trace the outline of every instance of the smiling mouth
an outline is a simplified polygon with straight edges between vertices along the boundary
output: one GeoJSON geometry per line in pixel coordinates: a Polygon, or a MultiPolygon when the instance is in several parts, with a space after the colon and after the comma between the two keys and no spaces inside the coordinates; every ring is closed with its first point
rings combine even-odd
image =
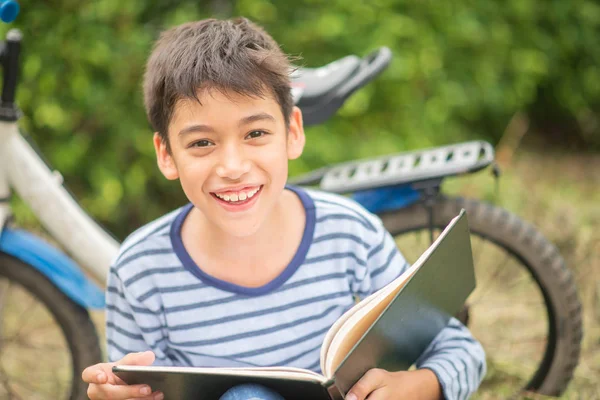
{"type": "Polygon", "coordinates": [[[262,190],[263,184],[258,187],[250,190],[244,190],[237,192],[227,192],[216,194],[218,193],[211,192],[211,194],[215,199],[221,203],[229,205],[243,205],[249,203],[259,195],[262,190]]]}

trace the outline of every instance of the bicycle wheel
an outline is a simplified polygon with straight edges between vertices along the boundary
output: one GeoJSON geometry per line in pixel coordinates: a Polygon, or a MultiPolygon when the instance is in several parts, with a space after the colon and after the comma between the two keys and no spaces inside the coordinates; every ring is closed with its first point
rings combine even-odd
{"type": "Polygon", "coordinates": [[[83,368],[101,361],[101,352],[95,327],[86,310],[72,301],[59,290],[44,276],[32,267],[4,253],[0,253],[0,348],[0,399],[69,399],[73,400],[86,399],[87,385],[80,379],[83,368]]]}
{"type": "MultiPolygon", "coordinates": [[[[467,301],[469,329],[486,349],[488,372],[480,391],[490,390],[505,397],[522,390],[557,396],[565,390],[578,363],[582,333],[581,306],[571,274],[557,250],[530,224],[504,210],[479,201],[440,196],[434,207],[434,233],[438,234],[462,208],[466,209],[469,221],[477,287],[467,301]]],[[[429,244],[428,213],[422,205],[416,204],[411,207],[381,214],[384,225],[395,238],[400,250],[409,262],[413,262],[429,244]]]]}

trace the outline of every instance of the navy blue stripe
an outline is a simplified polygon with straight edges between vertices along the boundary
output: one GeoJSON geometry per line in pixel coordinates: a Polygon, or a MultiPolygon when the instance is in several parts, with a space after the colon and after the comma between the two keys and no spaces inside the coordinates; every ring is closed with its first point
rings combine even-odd
{"type": "MultiPolygon", "coordinates": [[[[191,284],[174,286],[164,287],[157,287],[157,288],[159,292],[164,294],[169,293],[180,293],[186,291],[191,291],[205,288],[209,286],[201,282],[199,283],[195,283],[191,284]]],[[[145,296],[145,293],[144,295],[141,296],[145,296]]]]}
{"type": "Polygon", "coordinates": [[[297,345],[324,334],[331,328],[328,326],[323,329],[311,333],[302,337],[293,339],[290,341],[282,343],[272,346],[262,348],[240,353],[230,354],[229,357],[238,358],[250,357],[254,356],[263,355],[270,352],[276,351],[282,349],[287,348],[292,345],[297,345]]]}
{"type": "MultiPolygon", "coordinates": [[[[190,351],[186,350],[186,354],[196,357],[204,357],[213,360],[225,360],[230,361],[237,364],[242,364],[253,367],[263,367],[263,365],[256,364],[251,362],[239,360],[226,356],[220,355],[218,356],[201,353],[194,351],[190,351]]],[[[207,364],[206,360],[200,360],[203,362],[198,362],[194,363],[195,365],[200,364],[203,366],[210,363],[209,361],[207,364]]],[[[175,350],[179,353],[184,354],[181,350],[175,350]]]]}
{"type": "Polygon", "coordinates": [[[483,378],[484,368],[484,362],[480,361],[479,363],[478,370],[478,378],[480,382],[483,378]]]}
{"type": "Polygon", "coordinates": [[[319,343],[318,345],[306,351],[304,351],[295,356],[289,358],[277,363],[277,365],[284,366],[288,365],[297,360],[303,357],[312,353],[316,350],[320,349],[323,343],[319,343]]]}
{"type": "Polygon", "coordinates": [[[151,268],[147,269],[140,272],[130,277],[126,280],[123,283],[126,288],[132,285],[132,284],[145,277],[151,276],[155,274],[163,274],[176,273],[187,272],[186,269],[181,266],[167,266],[169,267],[151,268]]]}
{"type": "Polygon", "coordinates": [[[334,260],[348,257],[354,259],[356,263],[362,266],[366,266],[366,262],[358,257],[354,254],[350,252],[344,252],[340,253],[332,253],[321,256],[314,257],[306,259],[304,264],[306,265],[320,262],[334,260]]]}
{"type": "Polygon", "coordinates": [[[193,366],[193,364],[190,358],[183,352],[177,349],[170,347],[169,350],[170,353],[173,353],[184,361],[187,365],[188,366],[193,366]]]}
{"type": "MultiPolygon", "coordinates": [[[[344,273],[331,273],[329,274],[312,277],[290,283],[287,283],[272,293],[280,293],[301,286],[336,279],[343,278],[347,275],[344,273]]],[[[154,288],[142,295],[139,300],[145,299],[157,291],[161,293],[176,293],[212,287],[203,283],[196,283],[194,284],[160,288],[154,288]]],[[[216,305],[221,305],[236,301],[244,301],[248,298],[240,296],[238,294],[235,294],[219,299],[195,303],[191,306],[198,307],[204,307],[216,305]]]]}
{"type": "Polygon", "coordinates": [[[346,277],[346,274],[342,272],[336,273],[331,273],[308,278],[296,281],[297,282],[288,283],[280,288],[276,291],[277,293],[302,286],[319,282],[323,282],[329,280],[337,279],[346,277]]]}
{"type": "Polygon", "coordinates": [[[329,214],[324,216],[323,216],[316,219],[317,224],[318,223],[323,222],[329,220],[351,220],[357,222],[367,229],[373,232],[377,232],[376,231],[370,224],[365,223],[362,219],[346,214],[329,214]]]}
{"type": "MultiPolygon", "coordinates": [[[[454,342],[466,342],[475,344],[477,343],[474,338],[467,336],[463,336],[465,337],[452,337],[445,340],[443,344],[444,348],[448,348],[446,347],[454,342]]],[[[460,332],[464,334],[464,331],[460,332]]]]}
{"type": "MultiPolygon", "coordinates": [[[[464,396],[465,399],[467,399],[472,387],[471,383],[469,381],[469,376],[468,371],[469,371],[468,367],[463,359],[461,357],[460,362],[463,364],[464,368],[465,386],[466,392],[464,396]]],[[[461,398],[460,387],[459,389],[459,399],[461,398]]]]}
{"type": "Polygon", "coordinates": [[[437,351],[434,350],[433,355],[436,356],[439,354],[445,354],[456,355],[456,352],[452,350],[460,350],[465,351],[466,355],[470,355],[469,351],[463,346],[454,346],[446,347],[446,342],[444,339],[443,343],[444,347],[443,347],[437,351]]]}
{"type": "MultiPolygon", "coordinates": [[[[134,352],[138,351],[137,350],[125,349],[117,344],[116,342],[109,338],[108,340],[107,338],[107,344],[110,346],[112,346],[124,355],[134,352]]],[[[110,355],[110,350],[109,353],[110,355]]],[[[115,361],[117,360],[112,360],[115,361]]]]}
{"type": "MultiPolygon", "coordinates": [[[[397,249],[393,248],[390,252],[383,265],[379,267],[372,271],[371,276],[371,278],[374,278],[384,272],[388,267],[390,263],[395,256],[399,254],[397,249]]],[[[407,264],[405,261],[404,267],[403,265],[402,270],[406,269],[407,264]]]]}
{"type": "Polygon", "coordinates": [[[314,244],[319,242],[332,240],[339,239],[349,239],[362,246],[368,250],[370,247],[370,245],[357,236],[349,233],[333,233],[331,234],[326,234],[314,239],[312,243],[314,244]]]}
{"type": "Polygon", "coordinates": [[[164,326],[160,325],[156,327],[145,327],[139,326],[133,315],[123,311],[113,305],[107,305],[105,310],[114,312],[124,318],[133,322],[142,333],[154,333],[165,328],[164,326]]]}
{"type": "MultiPolygon", "coordinates": [[[[376,229],[370,221],[363,215],[357,210],[350,207],[346,205],[340,203],[322,199],[316,198],[315,197],[315,202],[318,202],[326,204],[335,205],[350,211],[358,217],[364,221],[364,223],[368,225],[372,231],[376,231],[376,229]]],[[[357,206],[359,206],[357,202],[357,206]]]]}
{"type": "Polygon", "coordinates": [[[447,361],[449,362],[456,373],[456,377],[455,380],[457,383],[457,387],[458,391],[457,395],[457,399],[461,399],[462,393],[462,388],[463,390],[462,384],[460,379],[461,375],[460,372],[456,366],[453,361],[449,360],[447,361]]]}
{"type": "Polygon", "coordinates": [[[133,312],[144,314],[156,316],[156,315],[158,312],[159,311],[151,310],[146,308],[138,307],[133,305],[129,305],[129,306],[133,312]]]}
{"type": "Polygon", "coordinates": [[[107,292],[116,294],[121,295],[122,295],[120,291],[117,287],[109,286],[108,285],[107,290],[106,288],[107,292]]]}
{"type": "Polygon", "coordinates": [[[177,345],[184,346],[200,346],[220,344],[241,339],[263,335],[283,330],[293,326],[299,326],[305,323],[321,319],[325,317],[339,307],[336,305],[330,307],[320,314],[313,315],[295,320],[287,323],[263,329],[245,332],[217,338],[183,342],[171,342],[177,345]]]}
{"type": "Polygon", "coordinates": [[[125,336],[131,339],[139,340],[143,341],[144,340],[143,335],[139,334],[132,333],[120,327],[109,321],[105,324],[107,328],[110,328],[124,336],[125,336]]]}
{"type": "Polygon", "coordinates": [[[131,314],[121,310],[114,305],[108,304],[105,307],[107,311],[111,311],[115,312],[125,318],[132,321],[135,321],[134,316],[131,314]]]}
{"type": "Polygon", "coordinates": [[[169,226],[172,222],[174,217],[168,220],[152,230],[131,244],[127,243],[128,247],[125,249],[121,249],[122,252],[116,260],[114,264],[119,264],[121,259],[132,249],[136,246],[144,241],[161,230],[169,226]]]}
{"type": "MultiPolygon", "coordinates": [[[[201,301],[194,303],[189,304],[185,304],[178,306],[168,307],[163,310],[167,313],[170,313],[182,311],[192,310],[197,308],[208,307],[216,305],[221,305],[229,303],[236,301],[246,301],[247,299],[241,296],[235,294],[230,296],[218,299],[205,301],[201,301]]],[[[298,281],[298,283],[293,285],[289,285],[289,287],[281,288],[277,292],[283,292],[290,289],[293,289],[300,286],[307,285],[321,280],[325,281],[331,279],[333,274],[328,275],[324,275],[326,279],[319,279],[318,277],[312,278],[307,279],[303,281],[298,281]]],[[[340,275],[339,273],[334,275],[340,275]]]]}
{"type": "MultiPolygon", "coordinates": [[[[287,310],[297,307],[322,301],[346,296],[350,295],[348,291],[344,291],[315,297],[295,302],[280,306],[258,311],[222,317],[220,318],[198,322],[181,325],[171,326],[169,330],[174,331],[190,329],[216,325],[226,322],[231,322],[239,320],[247,319],[287,310]]],[[[180,307],[172,307],[176,309],[180,307]]]]}
{"type": "Polygon", "coordinates": [[[118,271],[129,263],[133,261],[143,257],[150,256],[170,254],[174,254],[172,247],[162,248],[157,249],[145,250],[141,251],[119,261],[116,265],[115,269],[118,271]]]}
{"type": "Polygon", "coordinates": [[[308,367],[306,369],[317,372],[322,373],[320,366],[320,360],[318,360],[312,364],[308,367]]]}
{"type": "Polygon", "coordinates": [[[384,230],[384,235],[382,240],[381,241],[377,246],[372,248],[368,253],[367,258],[369,259],[373,257],[376,254],[383,249],[387,240],[386,233],[384,230]]]}
{"type": "Polygon", "coordinates": [[[159,348],[158,345],[161,342],[166,340],[168,338],[162,337],[152,343],[147,343],[146,339],[140,334],[132,333],[115,325],[115,324],[110,321],[106,323],[106,327],[114,330],[122,335],[127,337],[131,339],[143,341],[148,346],[153,349],[159,348]]]}
{"type": "Polygon", "coordinates": [[[160,292],[159,288],[158,287],[154,287],[142,295],[137,299],[140,302],[142,302],[146,300],[153,295],[160,292]]]}
{"type": "Polygon", "coordinates": [[[427,361],[427,364],[423,367],[431,370],[437,377],[439,382],[442,387],[445,400],[446,399],[452,399],[452,394],[447,392],[450,390],[449,384],[450,386],[452,383],[452,375],[448,371],[444,365],[437,361],[427,361]],[[439,371],[435,367],[439,368],[443,372],[444,372],[446,376],[441,375],[439,371]]]}

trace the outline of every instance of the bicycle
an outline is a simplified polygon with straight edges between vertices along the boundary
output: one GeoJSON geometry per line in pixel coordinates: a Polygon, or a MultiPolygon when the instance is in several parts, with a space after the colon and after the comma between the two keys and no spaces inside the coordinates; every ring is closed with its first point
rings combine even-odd
{"type": "MultiPolygon", "coordinates": [[[[86,385],[80,380],[80,373],[86,366],[102,361],[102,351],[89,311],[102,309],[104,302],[102,290],[94,281],[104,282],[111,261],[117,254],[119,243],[93,221],[79,206],[63,185],[61,175],[49,167],[19,132],[17,125],[20,114],[14,102],[17,83],[21,33],[12,29],[0,47],[0,61],[3,71],[3,85],[0,110],[0,309],[3,313],[0,329],[0,398],[86,398],[86,385]],[[11,187],[30,206],[48,232],[76,261],[32,233],[15,228],[11,222],[10,195],[11,187]],[[27,326],[35,315],[35,328],[43,328],[41,334],[27,326]]],[[[431,240],[462,207],[467,210],[474,238],[474,252],[477,258],[477,237],[496,243],[523,263],[516,271],[533,275],[532,287],[543,292],[544,315],[548,315],[548,326],[541,331],[545,341],[542,360],[533,363],[533,378],[517,386],[542,393],[558,395],[565,389],[577,363],[582,330],[579,301],[570,274],[557,250],[530,225],[505,211],[478,201],[443,197],[440,184],[447,177],[483,169],[493,161],[493,149],[486,142],[471,142],[418,152],[391,155],[383,158],[334,165],[295,179],[293,183],[311,186],[318,185],[324,190],[339,193],[352,193],[356,200],[381,217],[385,225],[398,240],[404,254],[411,262],[409,248],[419,255],[423,248],[415,248],[422,232],[431,240]]],[[[363,59],[356,56],[349,56],[318,69],[300,69],[295,73],[293,94],[305,114],[306,126],[319,123],[330,117],[352,93],[377,76],[391,60],[390,50],[383,48],[363,59]]],[[[472,300],[459,317],[470,325],[478,323],[480,305],[472,300]]],[[[520,313],[530,325],[536,320],[520,313]]],[[[493,290],[494,297],[501,295],[503,290],[493,290]]],[[[476,269],[485,271],[478,262],[476,269]]]]}

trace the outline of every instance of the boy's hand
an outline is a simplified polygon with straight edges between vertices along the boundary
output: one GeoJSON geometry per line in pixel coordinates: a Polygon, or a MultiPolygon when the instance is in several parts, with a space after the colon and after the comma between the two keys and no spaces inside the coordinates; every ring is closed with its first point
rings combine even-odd
{"type": "Polygon", "coordinates": [[[431,370],[425,369],[410,371],[389,372],[382,369],[371,369],[352,387],[346,396],[344,400],[364,400],[368,397],[369,400],[390,400],[394,399],[429,400],[437,400],[442,399],[442,389],[436,376],[431,370]]]}
{"type": "Polygon", "coordinates": [[[107,399],[120,400],[133,399],[156,400],[162,400],[164,396],[159,392],[152,393],[151,388],[147,385],[128,385],[112,372],[112,367],[116,365],[151,365],[154,361],[155,357],[154,353],[150,351],[135,353],[128,354],[119,361],[110,363],[100,363],[89,367],[84,370],[82,374],[82,378],[84,382],[89,383],[87,394],[91,400],[100,400],[107,399]]]}

